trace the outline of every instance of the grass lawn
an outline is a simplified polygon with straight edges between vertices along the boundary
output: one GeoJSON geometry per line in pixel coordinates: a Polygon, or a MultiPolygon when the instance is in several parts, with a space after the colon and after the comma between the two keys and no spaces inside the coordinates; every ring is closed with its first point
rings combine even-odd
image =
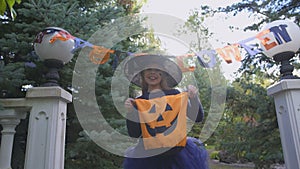
{"type": "MultiPolygon", "coordinates": [[[[209,161],[209,165],[210,169],[254,169],[254,167],[250,167],[249,165],[244,165],[230,164],[220,163],[216,161],[210,159],[209,161]]],[[[211,147],[207,147],[207,150],[209,154],[213,152],[214,151],[214,147],[213,146],[211,147]]]]}
{"type": "Polygon", "coordinates": [[[209,163],[210,169],[254,169],[254,167],[239,166],[231,165],[224,164],[212,162],[209,163]]]}

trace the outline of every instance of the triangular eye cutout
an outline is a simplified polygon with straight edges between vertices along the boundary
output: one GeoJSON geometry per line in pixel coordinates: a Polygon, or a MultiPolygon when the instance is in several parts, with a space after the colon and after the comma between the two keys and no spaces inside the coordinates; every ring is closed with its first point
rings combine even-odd
{"type": "Polygon", "coordinates": [[[149,112],[150,113],[156,113],[156,105],[154,104],[151,108],[149,112]]]}
{"type": "Polygon", "coordinates": [[[165,111],[173,110],[171,106],[168,104],[167,103],[165,111]]]}
{"type": "Polygon", "coordinates": [[[159,123],[159,121],[163,121],[164,120],[162,116],[163,115],[160,115],[157,120],[159,123]]]}

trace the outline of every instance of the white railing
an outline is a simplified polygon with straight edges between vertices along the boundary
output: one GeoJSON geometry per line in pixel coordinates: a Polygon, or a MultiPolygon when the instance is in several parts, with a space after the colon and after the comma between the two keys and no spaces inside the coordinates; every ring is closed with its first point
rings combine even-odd
{"type": "Polygon", "coordinates": [[[71,94],[59,87],[36,87],[28,90],[25,98],[11,99],[0,99],[0,101],[4,109],[0,111],[0,124],[3,128],[1,132],[2,138],[1,137],[0,158],[0,169],[11,169],[11,161],[15,128],[20,122],[20,120],[25,118],[28,112],[29,114],[29,121],[26,150],[24,169],[64,169],[65,132],[66,130],[66,113],[67,103],[71,102],[72,98],[71,94]]]}

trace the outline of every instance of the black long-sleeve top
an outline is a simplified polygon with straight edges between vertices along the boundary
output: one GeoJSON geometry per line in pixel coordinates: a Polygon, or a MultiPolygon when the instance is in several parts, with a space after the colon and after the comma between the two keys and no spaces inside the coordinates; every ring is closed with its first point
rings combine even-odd
{"type": "MultiPolygon", "coordinates": [[[[201,122],[203,119],[204,115],[204,111],[201,103],[198,97],[196,97],[194,98],[189,100],[187,111],[187,117],[196,122],[201,122]]],[[[141,136],[142,132],[141,131],[141,126],[139,122],[139,118],[137,110],[133,111],[135,112],[129,112],[127,116],[128,116],[127,121],[127,127],[129,136],[137,138],[141,136]]],[[[148,100],[152,98],[162,97],[166,95],[175,95],[180,93],[180,91],[176,89],[173,89],[169,90],[164,90],[161,92],[152,92],[154,93],[145,92],[139,97],[137,98],[140,99],[146,99],[148,100]]]]}

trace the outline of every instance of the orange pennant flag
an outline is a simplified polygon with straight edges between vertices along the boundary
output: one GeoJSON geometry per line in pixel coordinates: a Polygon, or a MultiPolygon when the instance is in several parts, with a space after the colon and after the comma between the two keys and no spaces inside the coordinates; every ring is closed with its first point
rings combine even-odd
{"type": "Polygon", "coordinates": [[[232,60],[230,56],[226,55],[226,54],[223,50],[223,48],[217,48],[216,51],[228,64],[233,62],[232,61],[232,60]]]}
{"type": "Polygon", "coordinates": [[[99,46],[95,46],[91,47],[93,48],[91,52],[89,54],[89,58],[93,63],[98,64],[102,64],[106,63],[109,59],[110,58],[110,54],[114,53],[114,50],[109,49],[99,46]]]}
{"type": "Polygon", "coordinates": [[[184,63],[184,59],[189,58],[191,58],[195,56],[194,54],[186,54],[188,55],[184,55],[178,56],[176,57],[176,61],[178,65],[182,72],[193,72],[195,70],[195,66],[194,65],[190,65],[186,66],[184,63]]]}
{"type": "Polygon", "coordinates": [[[228,63],[232,63],[231,55],[232,56],[238,61],[241,61],[241,57],[239,49],[238,50],[239,44],[232,44],[234,45],[229,45],[222,48],[220,48],[216,49],[216,52],[228,63]]]}
{"type": "Polygon", "coordinates": [[[241,57],[240,52],[238,47],[240,46],[240,45],[236,43],[236,44],[231,45],[232,49],[234,52],[234,54],[233,54],[235,58],[236,61],[241,61],[241,57]]]}

